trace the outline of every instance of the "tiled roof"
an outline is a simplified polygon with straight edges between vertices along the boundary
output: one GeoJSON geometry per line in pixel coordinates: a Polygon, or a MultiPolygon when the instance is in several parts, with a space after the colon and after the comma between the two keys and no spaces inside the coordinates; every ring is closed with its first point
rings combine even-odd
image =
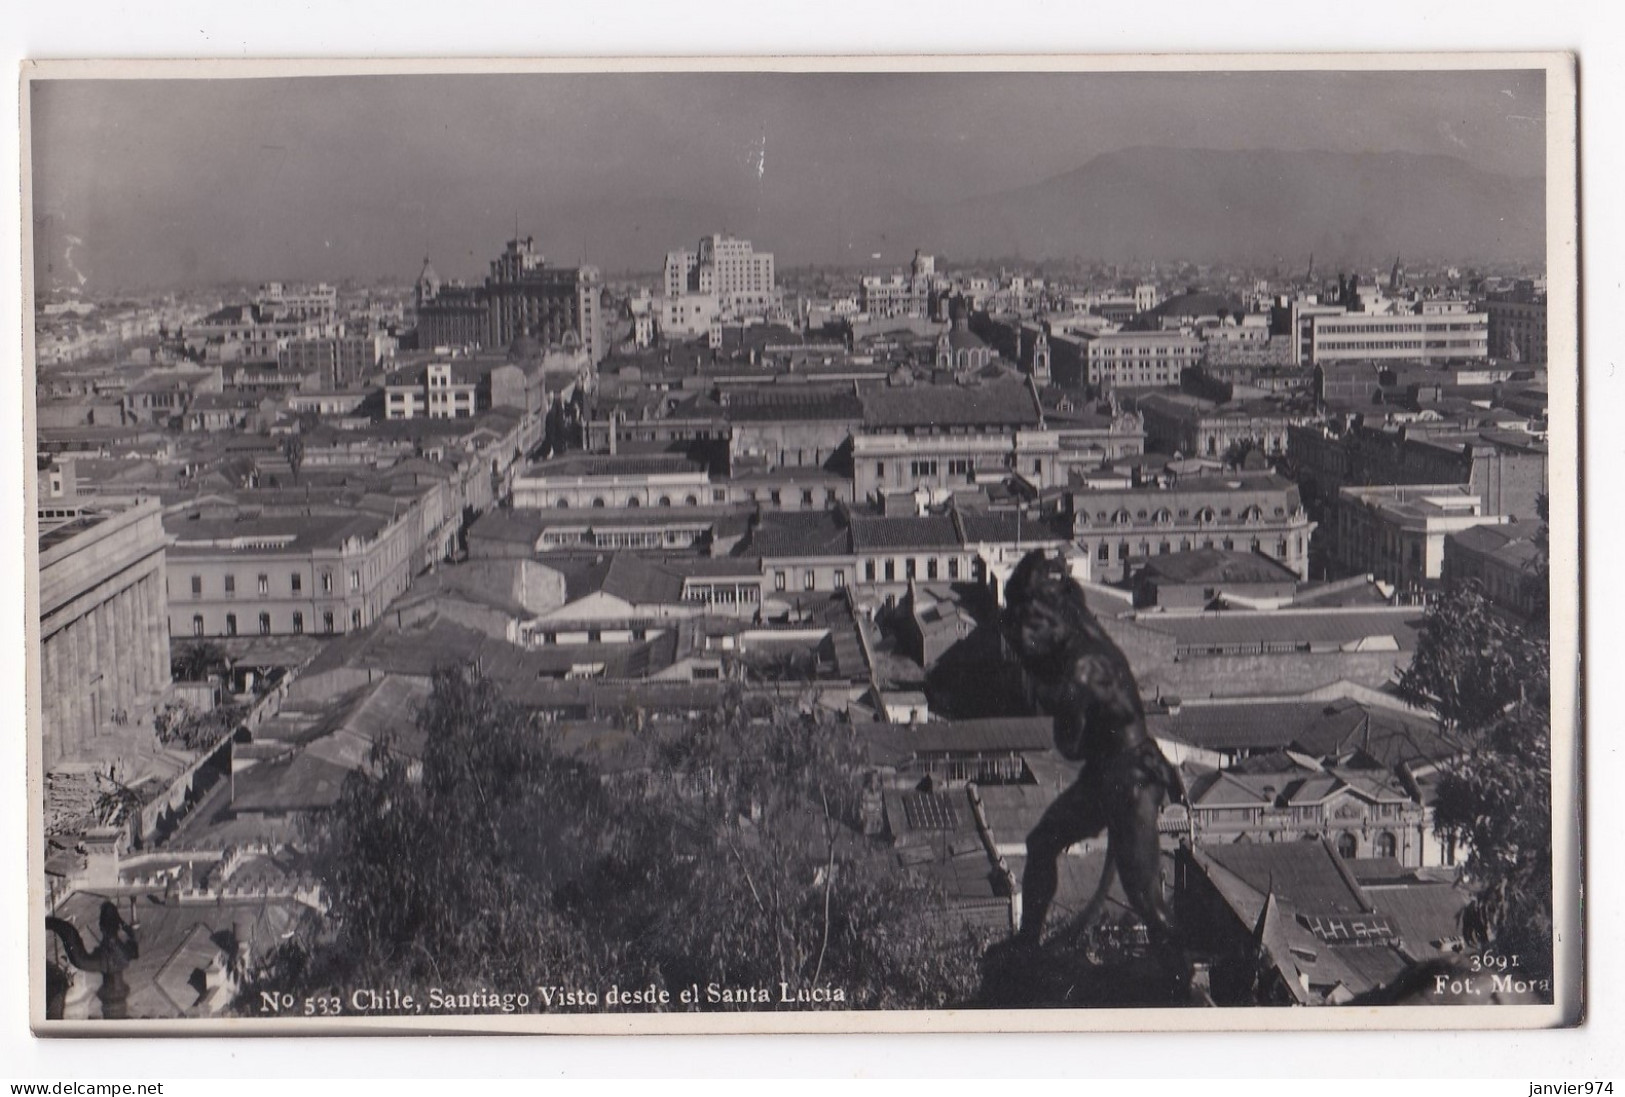
{"type": "Polygon", "coordinates": [[[546,516],[534,511],[515,509],[491,508],[470,526],[467,535],[470,541],[489,541],[520,544],[534,546],[540,537],[546,524],[546,516]]]}
{"type": "Polygon", "coordinates": [[[1453,756],[1457,749],[1437,731],[1430,717],[1346,701],[1252,701],[1229,704],[1186,704],[1177,714],[1151,713],[1146,720],[1154,734],[1214,750],[1283,750],[1287,748],[1313,758],[1342,757],[1358,750],[1383,767],[1436,763],[1453,756]]]}
{"type": "Polygon", "coordinates": [[[852,543],[849,530],[834,511],[822,510],[813,512],[763,514],[759,523],[751,532],[745,555],[765,558],[846,555],[851,552],[852,543]]]}
{"type": "Polygon", "coordinates": [[[1024,381],[1010,379],[974,385],[948,385],[870,386],[862,391],[865,425],[879,428],[974,426],[1036,426],[1040,418],[1031,391],[1024,381]]]}
{"type": "Polygon", "coordinates": [[[961,543],[952,517],[944,515],[876,517],[852,517],[851,528],[853,550],[859,552],[898,549],[941,549],[958,548],[961,543]]]}
{"type": "Polygon", "coordinates": [[[1370,908],[1350,878],[1340,872],[1336,863],[1337,854],[1323,842],[1287,842],[1283,843],[1239,843],[1204,847],[1205,853],[1261,893],[1271,893],[1301,909],[1319,914],[1358,914],[1370,908]]]}
{"type": "Polygon", "coordinates": [[[765,394],[749,397],[731,396],[723,411],[728,421],[743,422],[853,421],[863,420],[864,404],[851,392],[829,393],[765,394]]]}

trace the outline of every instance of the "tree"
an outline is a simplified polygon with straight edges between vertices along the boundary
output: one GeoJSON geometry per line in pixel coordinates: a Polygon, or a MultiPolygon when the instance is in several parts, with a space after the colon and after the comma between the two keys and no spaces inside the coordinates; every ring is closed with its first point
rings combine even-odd
{"type": "Polygon", "coordinates": [[[1400,692],[1407,700],[1433,708],[1448,732],[1463,743],[1462,755],[1444,767],[1433,808],[1435,832],[1467,850],[1462,875],[1474,891],[1464,915],[1466,935],[1478,943],[1494,943],[1500,952],[1522,955],[1525,975],[1549,974],[1552,957],[1552,818],[1550,744],[1550,649],[1542,620],[1521,624],[1497,612],[1474,583],[1452,586],[1428,611],[1411,666],[1401,675],[1400,692]]]}
{"type": "Polygon", "coordinates": [[[840,987],[847,1007],[940,1006],[969,998],[980,948],[941,923],[939,896],[868,846],[859,829],[863,791],[856,779],[857,746],[852,729],[774,709],[752,709],[736,697],[661,743],[645,776],[607,784],[588,767],[555,751],[544,728],[501,699],[493,685],[462,670],[439,674],[418,723],[427,737],[420,770],[385,742],[366,769],[347,778],[337,807],[308,830],[329,907],[320,925],[276,954],[256,986],[300,994],[347,986],[387,985],[418,992],[535,991],[538,982],[596,988],[658,985],[672,992],[697,984],[770,989],[776,1006],[780,988],[840,987]]]}
{"type": "Polygon", "coordinates": [[[177,679],[183,681],[203,681],[217,673],[223,673],[229,669],[229,661],[223,649],[215,642],[199,640],[189,643],[180,650],[173,660],[172,671],[177,679]]]}

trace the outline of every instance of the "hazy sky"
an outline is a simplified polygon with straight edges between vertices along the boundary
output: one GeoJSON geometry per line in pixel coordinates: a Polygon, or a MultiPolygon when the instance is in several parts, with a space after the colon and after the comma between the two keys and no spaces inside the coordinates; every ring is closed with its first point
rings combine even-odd
{"type": "Polygon", "coordinates": [[[1526,72],[1233,74],[748,74],[399,76],[246,80],[38,82],[32,86],[35,246],[50,249],[59,281],[81,274],[93,289],[154,287],[232,279],[411,278],[427,253],[443,277],[478,277],[516,224],[558,262],[592,261],[607,269],[657,269],[664,253],[715,227],[750,236],[787,266],[826,258],[785,249],[857,210],[946,201],[1025,185],[1078,167],[1097,154],[1134,146],[1404,151],[1454,156],[1486,170],[1525,177],[1542,174],[1545,142],[1543,74],[1526,72]]]}

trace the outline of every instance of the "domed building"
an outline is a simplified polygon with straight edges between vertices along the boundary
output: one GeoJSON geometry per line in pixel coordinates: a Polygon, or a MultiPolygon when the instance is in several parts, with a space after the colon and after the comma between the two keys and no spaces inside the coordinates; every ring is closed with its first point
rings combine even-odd
{"type": "Polygon", "coordinates": [[[956,296],[950,303],[950,328],[942,333],[937,342],[935,362],[938,369],[960,372],[975,372],[986,368],[991,360],[991,348],[985,341],[969,330],[968,323],[969,307],[962,296],[956,296]]]}

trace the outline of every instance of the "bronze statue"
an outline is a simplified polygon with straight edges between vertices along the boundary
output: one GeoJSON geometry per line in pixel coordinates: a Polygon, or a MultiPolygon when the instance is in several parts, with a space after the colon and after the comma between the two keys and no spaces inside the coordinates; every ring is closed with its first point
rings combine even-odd
{"type": "Polygon", "coordinates": [[[1064,563],[1036,550],[1022,559],[1007,584],[1001,630],[1020,660],[1038,709],[1054,718],[1054,742],[1063,757],[1085,763],[1074,782],[1055,799],[1027,838],[1027,857],[1022,886],[1022,916],[1016,940],[1022,947],[1037,948],[1058,882],[1057,860],[1070,845],[1105,831],[1108,837],[1107,859],[1099,889],[1080,922],[1087,923],[1103,900],[1115,868],[1131,906],[1146,925],[1154,948],[1166,958],[1174,949],[1171,925],[1161,892],[1158,817],[1163,802],[1185,803],[1183,781],[1147,731],[1139,690],[1127,660],[1087,607],[1081,586],[1068,575],[1064,563]]]}
{"type": "Polygon", "coordinates": [[[99,911],[100,942],[94,950],[87,950],[79,933],[72,924],[61,918],[47,917],[46,928],[60,939],[69,962],[78,969],[102,974],[102,983],[97,993],[103,1019],[118,1020],[127,1019],[129,987],[123,973],[140,952],[132,927],[122,919],[114,902],[104,900],[99,911]]]}

